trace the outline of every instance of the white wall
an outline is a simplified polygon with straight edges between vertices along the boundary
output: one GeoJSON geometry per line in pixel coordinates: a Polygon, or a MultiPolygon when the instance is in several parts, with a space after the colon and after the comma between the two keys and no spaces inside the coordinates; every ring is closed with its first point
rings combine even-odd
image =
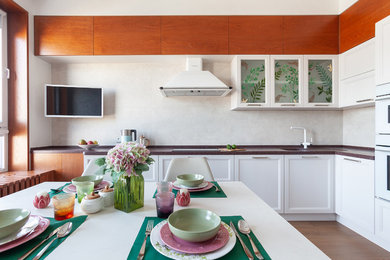
{"type": "MultiPolygon", "coordinates": [[[[75,144],[81,138],[96,140],[103,144],[113,144],[119,135],[122,128],[134,128],[138,130],[139,134],[143,133],[152,140],[153,144],[224,144],[228,143],[245,144],[299,144],[302,140],[302,132],[288,130],[291,125],[306,127],[313,130],[314,144],[342,144],[342,112],[338,111],[321,112],[305,111],[230,111],[230,96],[224,97],[187,97],[165,98],[159,92],[158,87],[164,84],[174,75],[184,69],[184,63],[176,64],[165,62],[158,63],[112,63],[70,64],[52,65],[53,83],[95,86],[104,88],[105,94],[105,115],[103,119],[53,119],[52,131],[53,145],[66,144],[75,144]]],[[[230,85],[230,63],[225,63],[205,64],[204,68],[214,72],[221,80],[230,85]]]]}
{"type": "Polygon", "coordinates": [[[23,6],[33,6],[36,11],[35,14],[48,15],[282,15],[289,14],[293,15],[300,14],[338,14],[339,8],[338,0],[328,0],[324,1],[316,0],[281,0],[277,1],[263,0],[243,0],[239,1],[235,0],[200,0],[194,1],[172,0],[153,0],[149,1],[141,0],[116,0],[107,2],[106,0],[27,0],[16,0],[16,2],[23,6]]]}
{"type": "Polygon", "coordinates": [[[359,0],[339,0],[339,12],[340,14],[350,7],[351,6],[359,0]]]}
{"type": "Polygon", "coordinates": [[[343,144],[346,145],[373,147],[375,146],[375,107],[370,107],[366,108],[343,110],[343,144]]]}

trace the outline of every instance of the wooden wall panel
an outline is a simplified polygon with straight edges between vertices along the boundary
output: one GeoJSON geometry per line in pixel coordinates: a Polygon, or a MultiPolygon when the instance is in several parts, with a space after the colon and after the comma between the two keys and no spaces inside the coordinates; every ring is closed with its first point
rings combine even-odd
{"type": "Polygon", "coordinates": [[[161,54],[228,54],[228,16],[163,16],[161,19],[161,54]]]}
{"type": "Polygon", "coordinates": [[[54,170],[54,181],[70,181],[72,178],[80,176],[82,174],[84,165],[83,164],[83,153],[32,153],[32,170],[54,170]]]}
{"type": "Polygon", "coordinates": [[[283,16],[229,16],[229,54],[283,54],[283,16]]]}
{"type": "Polygon", "coordinates": [[[150,16],[146,17],[138,16],[96,16],[94,19],[94,55],[133,55],[142,54],[146,55],[151,54],[161,54],[160,35],[160,17],[156,16],[150,16]]]}
{"type": "Polygon", "coordinates": [[[337,15],[316,15],[314,16],[284,16],[283,21],[283,34],[284,54],[339,54],[339,35],[338,31],[339,19],[337,15]]]}
{"type": "Polygon", "coordinates": [[[390,14],[390,0],[360,0],[354,4],[340,15],[340,53],[342,53],[374,37],[375,37],[375,23],[386,17],[390,14]]]}
{"type": "Polygon", "coordinates": [[[9,130],[8,151],[8,169],[11,171],[24,170],[28,170],[29,166],[29,116],[28,81],[28,13],[14,2],[9,0],[0,0],[0,8],[7,12],[8,62],[8,66],[11,73],[8,82],[8,126],[9,130]]]}
{"type": "Polygon", "coordinates": [[[93,55],[93,17],[83,16],[34,16],[34,32],[35,36],[34,43],[35,43],[34,47],[35,55],[93,55]]]}

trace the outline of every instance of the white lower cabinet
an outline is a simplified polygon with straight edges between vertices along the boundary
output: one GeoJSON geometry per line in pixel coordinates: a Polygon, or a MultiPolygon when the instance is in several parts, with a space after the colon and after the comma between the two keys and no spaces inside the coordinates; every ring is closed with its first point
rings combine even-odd
{"type": "Polygon", "coordinates": [[[283,159],[283,155],[235,155],[235,166],[236,180],[242,181],[244,183],[263,200],[276,211],[283,214],[283,193],[284,187],[283,182],[284,178],[283,159]]]}
{"type": "Polygon", "coordinates": [[[384,241],[388,246],[387,248],[390,248],[390,202],[380,199],[375,199],[375,235],[380,239],[384,241]]]}
{"type": "Polygon", "coordinates": [[[214,177],[216,181],[234,181],[234,155],[203,155],[205,156],[197,155],[171,155],[173,156],[167,155],[159,155],[159,179],[162,180],[164,179],[170,162],[173,158],[177,158],[200,157],[205,157],[208,161],[210,167],[214,177]]]}
{"type": "Polygon", "coordinates": [[[285,155],[285,213],[334,213],[334,155],[285,155]]]}
{"type": "MultiPolygon", "coordinates": [[[[364,232],[374,234],[374,161],[351,157],[336,155],[336,206],[336,213],[346,221],[347,221],[364,232]]],[[[390,218],[390,206],[389,209],[389,216],[390,218]]],[[[390,225],[388,227],[390,231],[390,225]]]]}

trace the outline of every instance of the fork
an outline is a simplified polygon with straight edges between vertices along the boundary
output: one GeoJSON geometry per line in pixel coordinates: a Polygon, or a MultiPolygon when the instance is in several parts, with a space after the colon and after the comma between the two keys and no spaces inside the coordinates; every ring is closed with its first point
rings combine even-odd
{"type": "Polygon", "coordinates": [[[147,238],[150,234],[153,228],[154,222],[153,220],[149,220],[147,224],[147,225],[145,233],[145,237],[141,248],[139,254],[137,258],[137,260],[142,260],[144,258],[145,252],[146,242],[147,238]]]}

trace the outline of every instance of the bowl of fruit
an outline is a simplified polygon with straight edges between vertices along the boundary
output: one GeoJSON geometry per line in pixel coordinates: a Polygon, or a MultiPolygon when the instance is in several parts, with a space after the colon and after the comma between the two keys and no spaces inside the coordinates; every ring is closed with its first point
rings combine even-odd
{"type": "Polygon", "coordinates": [[[86,150],[90,150],[90,149],[95,147],[99,145],[97,141],[86,141],[85,139],[81,139],[78,144],[78,146],[86,150]]]}

